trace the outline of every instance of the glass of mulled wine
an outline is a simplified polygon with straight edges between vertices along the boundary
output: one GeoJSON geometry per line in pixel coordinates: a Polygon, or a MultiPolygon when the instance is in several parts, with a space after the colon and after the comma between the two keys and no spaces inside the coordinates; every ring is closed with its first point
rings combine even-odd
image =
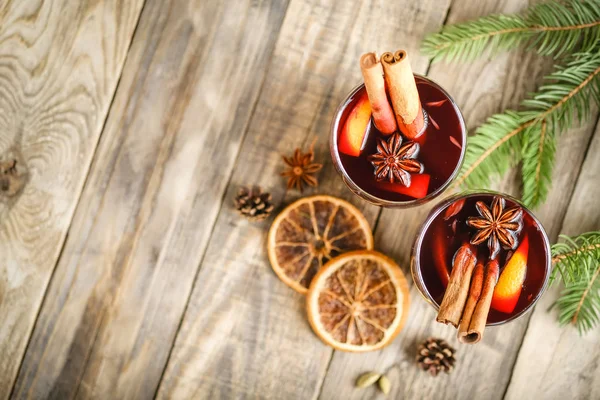
{"type": "Polygon", "coordinates": [[[549,240],[541,224],[533,214],[517,200],[509,196],[491,191],[478,192],[468,192],[450,197],[439,204],[431,211],[418,233],[412,250],[411,263],[411,272],[417,288],[426,301],[438,310],[443,298],[453,269],[457,251],[461,246],[469,245],[479,260],[485,263],[492,258],[498,261],[500,267],[498,280],[495,286],[486,325],[499,325],[513,320],[524,314],[533,307],[547,287],[551,270],[551,252],[549,240]]]}
{"type": "Polygon", "coordinates": [[[459,172],[465,153],[467,133],[463,117],[455,102],[444,89],[426,77],[414,74],[415,80],[426,122],[423,133],[411,141],[399,132],[386,135],[377,129],[373,121],[366,90],[364,84],[355,87],[338,108],[332,123],[330,142],[330,150],[335,167],[350,190],[363,199],[380,206],[402,208],[420,205],[432,200],[445,190],[459,172]],[[419,161],[420,169],[410,170],[410,185],[389,181],[383,168],[378,168],[377,161],[385,162],[386,153],[393,145],[398,149],[412,143],[405,153],[412,153],[409,158],[419,161]],[[389,149],[381,149],[381,141],[385,141],[389,149]]]}

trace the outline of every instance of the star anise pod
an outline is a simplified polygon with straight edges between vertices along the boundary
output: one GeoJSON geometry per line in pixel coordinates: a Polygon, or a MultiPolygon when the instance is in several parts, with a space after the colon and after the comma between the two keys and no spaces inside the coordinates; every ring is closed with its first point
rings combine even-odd
{"type": "Polygon", "coordinates": [[[466,224],[478,230],[478,232],[471,238],[470,244],[477,245],[487,240],[487,244],[490,252],[490,259],[495,259],[499,252],[501,246],[506,249],[514,249],[518,246],[517,236],[522,226],[522,219],[523,211],[521,207],[515,206],[505,210],[505,200],[498,196],[494,196],[491,206],[491,211],[484,202],[480,201],[476,202],[476,208],[481,217],[469,217],[466,224]]]}
{"type": "Polygon", "coordinates": [[[378,138],[377,149],[377,153],[369,156],[368,160],[372,163],[376,180],[380,181],[386,179],[391,183],[398,182],[407,187],[411,185],[411,173],[421,173],[423,170],[423,165],[415,159],[419,151],[419,144],[415,142],[408,142],[402,146],[402,136],[398,133],[394,133],[388,140],[378,138]]]}
{"type": "Polygon", "coordinates": [[[313,149],[314,145],[314,140],[308,152],[304,153],[297,147],[292,157],[283,156],[282,158],[288,167],[280,175],[288,178],[287,188],[290,189],[296,187],[301,193],[304,188],[304,184],[315,187],[318,185],[318,181],[313,175],[321,169],[323,165],[314,162],[314,153],[313,149]]]}

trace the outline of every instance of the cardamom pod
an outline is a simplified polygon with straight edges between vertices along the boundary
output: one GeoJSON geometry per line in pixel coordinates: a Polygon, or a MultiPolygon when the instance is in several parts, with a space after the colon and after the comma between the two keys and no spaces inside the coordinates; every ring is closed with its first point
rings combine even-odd
{"type": "Polygon", "coordinates": [[[383,375],[379,378],[378,383],[379,387],[382,392],[386,395],[390,392],[391,388],[391,384],[389,379],[384,375],[383,375]]]}
{"type": "Polygon", "coordinates": [[[381,375],[381,374],[372,371],[363,374],[358,377],[356,382],[356,386],[359,388],[365,388],[372,385],[373,384],[380,379],[381,375]]]}

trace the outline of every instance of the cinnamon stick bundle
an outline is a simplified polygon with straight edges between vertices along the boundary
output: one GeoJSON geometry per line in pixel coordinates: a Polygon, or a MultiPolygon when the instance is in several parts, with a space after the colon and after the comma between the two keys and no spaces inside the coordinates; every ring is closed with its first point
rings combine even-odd
{"type": "Polygon", "coordinates": [[[459,341],[464,342],[463,338],[468,335],[469,326],[478,301],[479,301],[483,287],[484,273],[484,265],[482,261],[478,261],[474,271],[469,292],[469,295],[466,303],[458,330],[458,337],[459,341]]]}
{"type": "Polygon", "coordinates": [[[470,318],[466,313],[463,317],[465,321],[461,321],[461,327],[458,334],[458,339],[463,343],[475,344],[482,339],[486,324],[495,287],[497,283],[499,275],[499,264],[496,258],[489,261],[486,266],[485,278],[483,284],[480,295],[474,310],[470,318]]]}
{"type": "Polygon", "coordinates": [[[373,121],[378,130],[385,134],[389,134],[393,133],[397,130],[397,126],[394,113],[388,100],[385,85],[383,67],[376,53],[372,52],[361,55],[360,66],[372,111],[373,121]]]}
{"type": "Polygon", "coordinates": [[[455,328],[459,325],[467,299],[471,282],[472,275],[477,259],[470,245],[466,243],[459,248],[455,254],[450,279],[440,306],[436,320],[445,324],[452,324],[455,328]]]}
{"type": "Polygon", "coordinates": [[[407,52],[403,50],[399,50],[394,53],[388,52],[384,53],[381,57],[381,62],[384,72],[392,105],[399,128],[406,137],[411,140],[417,137],[425,131],[425,123],[424,116],[416,84],[407,52]]]}

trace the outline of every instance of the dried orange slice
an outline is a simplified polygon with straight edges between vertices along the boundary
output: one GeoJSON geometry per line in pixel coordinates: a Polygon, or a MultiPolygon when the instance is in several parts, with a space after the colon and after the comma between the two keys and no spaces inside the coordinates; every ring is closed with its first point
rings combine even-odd
{"type": "Polygon", "coordinates": [[[354,352],[362,352],[380,349],[390,343],[401,330],[407,318],[409,305],[409,293],[407,281],[401,270],[393,260],[382,254],[375,251],[353,251],[332,259],[318,272],[312,282],[307,295],[307,311],[310,324],[317,335],[327,344],[339,350],[354,352]]]}
{"type": "Polygon", "coordinates": [[[370,227],[367,221],[358,209],[346,201],[328,195],[317,195],[303,198],[289,205],[276,217],[270,229],[268,237],[268,255],[273,269],[280,279],[295,290],[305,294],[311,281],[319,269],[330,259],[344,252],[360,249],[373,249],[373,239],[370,227]]]}

